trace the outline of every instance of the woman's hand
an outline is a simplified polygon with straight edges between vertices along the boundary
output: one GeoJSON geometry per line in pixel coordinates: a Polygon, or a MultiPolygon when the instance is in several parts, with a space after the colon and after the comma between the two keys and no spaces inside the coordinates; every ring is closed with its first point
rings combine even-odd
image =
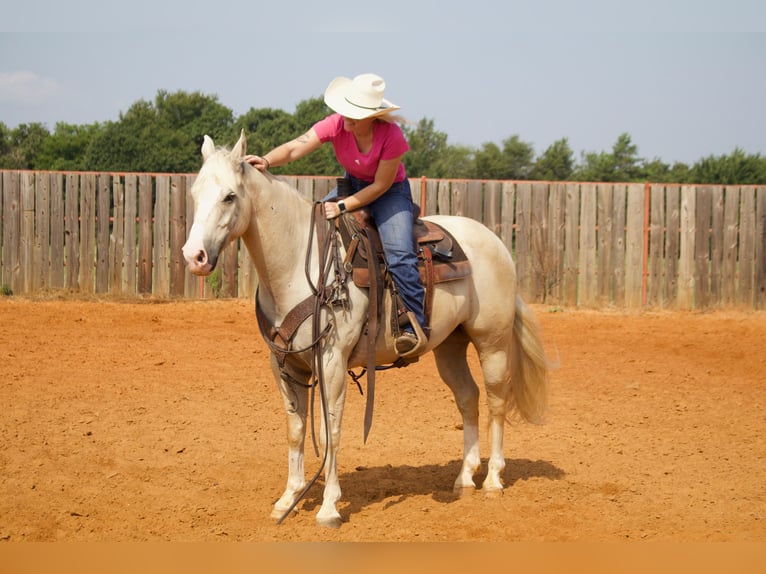
{"type": "Polygon", "coordinates": [[[257,169],[263,172],[267,171],[270,167],[270,161],[264,157],[259,156],[255,155],[246,155],[244,158],[245,161],[257,169]]]}
{"type": "Polygon", "coordinates": [[[342,213],[336,201],[324,201],[324,212],[326,220],[331,220],[339,217],[342,213]]]}

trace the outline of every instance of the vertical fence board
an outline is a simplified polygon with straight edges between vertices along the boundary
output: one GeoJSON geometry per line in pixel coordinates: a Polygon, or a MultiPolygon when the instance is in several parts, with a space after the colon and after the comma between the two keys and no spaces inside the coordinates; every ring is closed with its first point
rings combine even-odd
{"type": "Polygon", "coordinates": [[[466,181],[461,180],[452,183],[451,192],[452,202],[451,206],[452,208],[451,215],[467,216],[467,191],[468,185],[466,181]]]}
{"type": "Polygon", "coordinates": [[[303,177],[297,180],[297,188],[300,194],[309,201],[313,203],[315,199],[314,192],[313,180],[311,178],[303,177]]]}
{"type": "Polygon", "coordinates": [[[64,288],[65,238],[65,218],[64,201],[63,174],[59,173],[51,174],[50,187],[50,287],[54,289],[60,289],[64,288]]]}
{"type": "Polygon", "coordinates": [[[32,280],[32,290],[49,287],[50,223],[49,203],[50,199],[50,174],[46,172],[35,172],[35,221],[34,232],[35,236],[34,243],[34,272],[32,280]]]}
{"type": "Polygon", "coordinates": [[[87,293],[93,293],[95,287],[94,282],[94,277],[96,254],[96,242],[95,237],[96,221],[96,174],[82,174],[81,179],[80,202],[80,270],[79,282],[80,289],[87,293]]]}
{"type": "Polygon", "coordinates": [[[665,294],[663,292],[662,272],[664,259],[663,255],[664,239],[663,234],[665,219],[665,189],[663,185],[651,185],[650,210],[649,253],[647,305],[659,307],[666,304],[665,294]]]}
{"type": "Polygon", "coordinates": [[[4,186],[5,174],[0,172],[0,288],[4,290],[10,287],[6,281],[6,270],[4,242],[6,236],[5,225],[6,212],[4,210],[4,186]]]}
{"type": "Polygon", "coordinates": [[[449,215],[451,212],[451,201],[452,197],[450,191],[450,182],[446,180],[439,181],[438,189],[437,206],[438,214],[445,215],[449,215]]]}
{"type": "Polygon", "coordinates": [[[34,231],[35,209],[34,204],[35,196],[34,175],[30,172],[24,172],[21,176],[21,212],[20,245],[21,282],[24,292],[31,292],[33,288],[34,264],[34,250],[35,242],[34,231]]]}
{"type": "MultiPolygon", "coordinates": [[[[516,186],[511,182],[503,182],[502,185],[499,199],[500,205],[499,226],[500,224],[500,236],[510,253],[514,254],[514,222],[516,201],[515,196],[516,186]]],[[[518,265],[517,267],[517,283],[518,281],[518,265]]]]}
{"type": "Polygon", "coordinates": [[[110,284],[109,289],[111,293],[118,294],[123,292],[124,257],[125,245],[125,193],[124,186],[119,176],[115,175],[112,182],[113,210],[112,232],[110,236],[109,253],[110,266],[109,281],[110,284]]]}
{"type": "Polygon", "coordinates": [[[680,186],[667,186],[665,191],[666,209],[665,260],[665,272],[663,284],[664,297],[669,307],[676,307],[678,303],[678,271],[680,252],[680,186]]]}
{"type": "Polygon", "coordinates": [[[501,183],[496,181],[487,182],[484,191],[484,218],[478,220],[484,222],[485,226],[489,228],[494,234],[501,238],[503,237],[503,232],[501,210],[502,203],[501,188],[501,183]]]}
{"type": "Polygon", "coordinates": [[[597,302],[597,198],[595,184],[584,184],[581,189],[580,230],[580,247],[578,287],[580,304],[594,308],[597,302]]]}
{"type": "Polygon", "coordinates": [[[711,304],[710,279],[710,235],[712,200],[712,190],[710,186],[701,186],[696,189],[695,200],[696,204],[695,217],[694,281],[695,308],[706,308],[711,304]]]}
{"type": "Polygon", "coordinates": [[[682,309],[693,309],[695,304],[694,297],[695,293],[694,278],[695,262],[696,216],[696,191],[694,187],[684,185],[681,189],[680,220],[680,260],[678,280],[678,306],[682,309]]]}
{"type": "Polygon", "coordinates": [[[96,271],[96,293],[105,293],[109,291],[110,259],[110,216],[111,194],[111,177],[105,173],[100,173],[97,179],[97,248],[96,271]]]}
{"type": "Polygon", "coordinates": [[[532,183],[530,232],[531,230],[531,250],[530,257],[532,273],[530,288],[533,300],[545,302],[549,293],[547,280],[552,262],[549,253],[548,199],[548,184],[532,183]]]}
{"type": "Polygon", "coordinates": [[[533,276],[532,257],[532,232],[531,223],[532,211],[531,206],[532,202],[531,183],[521,182],[517,187],[516,212],[515,216],[516,226],[514,250],[517,273],[517,281],[522,296],[529,301],[535,301],[535,296],[532,287],[533,276]]]}
{"type": "Polygon", "coordinates": [[[70,289],[79,290],[80,246],[80,219],[79,215],[80,199],[80,178],[78,174],[68,174],[66,178],[65,197],[65,245],[66,269],[65,286],[70,289]]]}
{"type": "Polygon", "coordinates": [[[246,298],[250,300],[254,299],[255,291],[257,280],[254,264],[246,247],[244,242],[240,241],[239,255],[240,259],[239,264],[239,287],[238,291],[241,298],[246,298]]]}
{"type": "Polygon", "coordinates": [[[633,309],[641,308],[642,302],[644,242],[645,203],[645,184],[630,184],[627,191],[628,197],[625,242],[626,263],[625,268],[625,303],[628,308],[633,309]]]}
{"type": "Polygon", "coordinates": [[[438,214],[438,192],[439,182],[436,180],[426,180],[426,200],[424,205],[421,205],[421,212],[423,216],[438,214]]]}
{"type": "Polygon", "coordinates": [[[567,221],[567,192],[570,184],[560,183],[553,183],[548,186],[547,197],[547,238],[541,259],[544,270],[545,292],[552,302],[566,303],[565,282],[566,235],[567,221]]]}
{"type": "MultiPolygon", "coordinates": [[[[330,179],[324,177],[316,180],[314,184],[314,201],[318,201],[325,197],[329,192],[331,188],[330,185],[330,179]]],[[[333,181],[333,187],[335,187],[334,180],[333,181]]]]}
{"type": "Polygon", "coordinates": [[[754,297],[754,305],[756,309],[766,309],[766,187],[758,187],[755,192],[756,194],[756,209],[755,254],[755,274],[754,297]]]}
{"type": "Polygon", "coordinates": [[[227,297],[237,297],[237,273],[239,257],[238,249],[239,245],[239,241],[233,241],[224,249],[224,257],[222,271],[223,281],[221,295],[227,297]]]}
{"type": "Polygon", "coordinates": [[[137,291],[137,180],[136,174],[129,174],[125,176],[125,197],[124,201],[125,205],[124,212],[125,223],[124,242],[124,290],[131,295],[135,295],[137,291]]]}
{"type": "Polygon", "coordinates": [[[613,257],[614,214],[613,197],[613,186],[606,184],[597,184],[597,208],[598,228],[597,232],[598,248],[598,265],[597,288],[599,303],[603,305],[611,303],[612,295],[613,273],[611,273],[613,257]]]}
{"type": "MultiPolygon", "coordinates": [[[[565,227],[564,234],[564,256],[563,295],[562,302],[567,305],[577,305],[578,265],[580,261],[580,185],[576,183],[569,183],[564,185],[557,184],[553,187],[563,194],[565,202],[563,223],[565,227]]],[[[552,241],[548,248],[554,253],[560,250],[555,248],[559,241],[552,241]]],[[[552,221],[552,227],[559,227],[561,223],[552,221]]]]}
{"type": "Polygon", "coordinates": [[[625,246],[626,222],[626,188],[624,184],[615,184],[613,191],[613,225],[612,246],[613,300],[614,304],[621,306],[625,305],[625,263],[626,259],[625,246]]]}
{"type": "Polygon", "coordinates": [[[23,287],[20,278],[21,271],[20,258],[20,236],[21,214],[20,191],[20,178],[18,172],[2,173],[3,183],[3,285],[9,286],[13,293],[20,293],[23,287]]]}
{"type": "Polygon", "coordinates": [[[152,201],[153,183],[150,175],[144,174],[139,175],[138,208],[138,294],[152,293],[152,266],[153,262],[152,249],[152,239],[153,235],[152,222],[152,201]]]}
{"type": "Polygon", "coordinates": [[[727,306],[735,305],[737,299],[736,279],[737,275],[737,249],[739,234],[739,210],[740,190],[739,186],[728,186],[725,191],[722,267],[721,273],[722,305],[727,306]]]}
{"type": "Polygon", "coordinates": [[[159,296],[169,296],[169,274],[170,260],[169,253],[170,215],[170,177],[166,175],[158,175],[155,179],[154,238],[153,264],[154,268],[154,273],[152,289],[153,294],[159,296]]]}
{"type": "Polygon", "coordinates": [[[740,221],[739,271],[739,282],[738,289],[740,297],[740,304],[748,306],[753,305],[755,246],[755,233],[756,229],[755,212],[755,189],[750,187],[741,188],[740,221]]]}
{"type": "Polygon", "coordinates": [[[174,174],[171,178],[170,197],[170,267],[170,295],[174,297],[180,297],[184,296],[185,278],[185,262],[183,258],[182,249],[186,235],[186,177],[174,174]]]}
{"type": "Polygon", "coordinates": [[[465,205],[464,216],[483,222],[483,186],[481,181],[477,180],[472,180],[467,182],[466,188],[465,205]]]}
{"type": "Polygon", "coordinates": [[[722,272],[724,248],[724,190],[722,186],[714,186],[711,191],[711,206],[712,210],[711,217],[710,244],[710,294],[711,304],[719,306],[722,301],[722,272]]]}

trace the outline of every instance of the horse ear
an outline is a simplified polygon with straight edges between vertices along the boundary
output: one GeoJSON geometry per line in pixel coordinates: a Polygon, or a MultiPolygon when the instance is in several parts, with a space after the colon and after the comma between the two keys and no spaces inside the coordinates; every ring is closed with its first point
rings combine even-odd
{"type": "Polygon", "coordinates": [[[211,156],[215,150],[214,142],[208,135],[204,135],[203,142],[201,149],[203,160],[207,160],[211,156]]]}
{"type": "Polygon", "coordinates": [[[246,138],[244,129],[242,129],[239,139],[232,149],[231,152],[231,158],[238,160],[242,158],[246,155],[246,138]]]}

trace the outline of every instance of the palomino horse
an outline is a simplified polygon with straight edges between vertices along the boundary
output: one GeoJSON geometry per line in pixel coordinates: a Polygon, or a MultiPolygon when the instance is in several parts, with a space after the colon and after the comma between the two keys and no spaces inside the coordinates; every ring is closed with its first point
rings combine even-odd
{"type": "MultiPolygon", "coordinates": [[[[500,239],[478,221],[456,216],[434,216],[427,218],[445,227],[461,245],[472,264],[472,274],[465,278],[438,284],[433,298],[430,335],[426,350],[434,353],[439,374],[452,391],[463,420],[464,436],[463,466],[454,484],[456,492],[476,488],[473,477],[480,465],[479,440],[479,389],[471,374],[466,355],[469,342],[475,346],[481,365],[489,412],[490,452],[487,475],[482,486],[485,494],[502,492],[504,422],[514,411],[528,422],[541,422],[547,403],[547,363],[534,315],[516,293],[516,274],[513,259],[500,239]]],[[[293,309],[312,295],[312,279],[321,275],[315,230],[326,221],[313,222],[313,205],[286,183],[245,163],[246,145],[244,130],[232,150],[218,149],[207,135],[202,146],[203,164],[191,191],[195,205],[194,221],[183,251],[189,270],[196,275],[210,275],[227,243],[241,237],[254,262],[259,282],[257,304],[271,324],[279,326],[293,309]]],[[[322,504],[315,518],[320,525],[339,527],[342,521],[336,505],[341,496],[336,457],[339,447],[348,369],[365,366],[365,351],[360,352],[369,304],[368,290],[358,288],[349,280],[343,305],[324,306],[316,313],[323,336],[315,347],[316,331],[308,320],[295,331],[293,349],[308,349],[291,356],[283,373],[272,351],[271,366],[287,412],[289,465],[286,489],[273,508],[272,516],[284,518],[295,506],[307,485],[304,470],[304,445],[310,403],[308,389],[321,368],[324,382],[320,439],[325,449],[325,485],[322,504]]],[[[378,339],[375,358],[378,365],[393,363],[397,358],[391,342],[378,339]]],[[[327,284],[332,283],[338,270],[329,269],[327,284]]]]}

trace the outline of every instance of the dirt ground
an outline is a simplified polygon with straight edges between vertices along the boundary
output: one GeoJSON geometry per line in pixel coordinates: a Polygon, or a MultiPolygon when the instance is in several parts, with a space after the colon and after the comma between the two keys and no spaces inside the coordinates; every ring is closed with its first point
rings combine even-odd
{"type": "MultiPolygon", "coordinates": [[[[258,333],[251,302],[235,300],[183,302],[89,301],[58,297],[39,300],[0,298],[0,541],[372,541],[766,541],[766,314],[759,312],[698,313],[590,311],[534,306],[550,357],[558,364],[551,377],[551,412],[546,426],[513,423],[506,431],[505,493],[498,498],[485,498],[480,491],[460,499],[451,491],[461,463],[462,441],[458,412],[429,355],[408,368],[379,373],[374,426],[366,446],[362,440],[364,399],[352,388],[348,396],[340,461],[343,526],[335,531],[314,525],[322,488],[315,486],[294,515],[278,527],[268,515],[286,480],[286,426],[281,402],[267,366],[267,350],[258,333]]],[[[307,471],[310,476],[320,463],[308,446],[307,471]]]]}

